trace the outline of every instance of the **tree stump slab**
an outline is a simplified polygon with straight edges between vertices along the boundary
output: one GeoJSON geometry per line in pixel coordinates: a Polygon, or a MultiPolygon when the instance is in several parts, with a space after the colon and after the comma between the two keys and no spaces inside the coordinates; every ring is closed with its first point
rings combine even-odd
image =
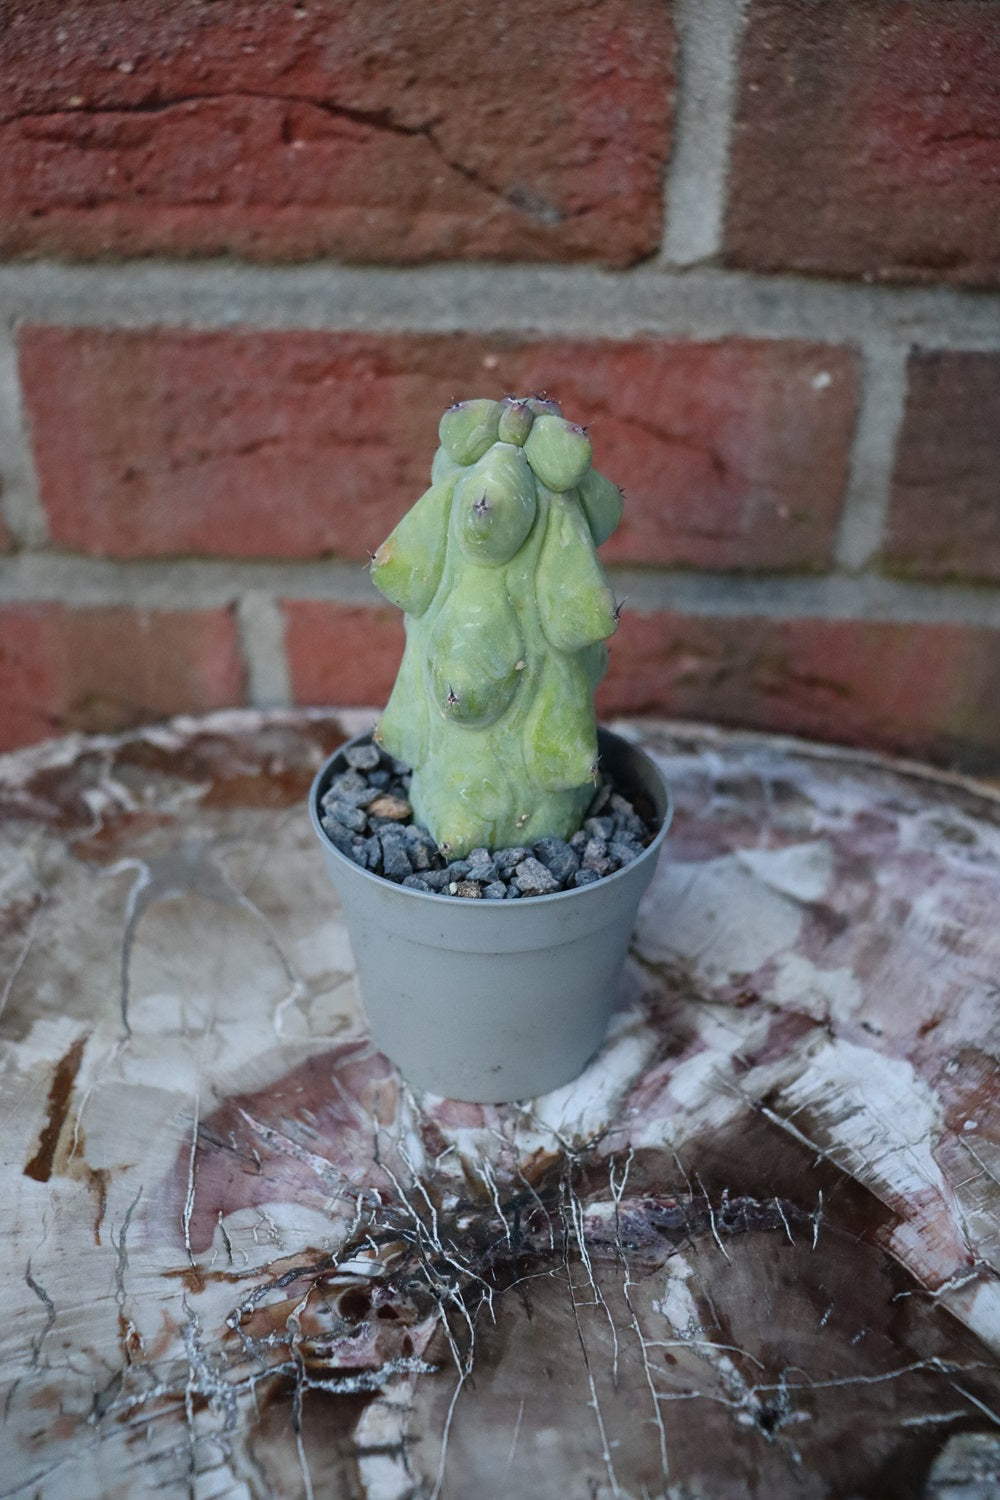
{"type": "Polygon", "coordinates": [[[677,813],[642,913],[607,1043],[576,1083],[527,1103],[487,1108],[413,1093],[368,1039],[347,933],[305,813],[309,783],[321,759],[371,717],[352,713],[228,713],[111,738],[56,741],[0,759],[0,1094],[5,1312],[0,1334],[0,1496],[114,1500],[153,1491],[160,1496],[458,1500],[500,1497],[703,1500],[813,1496],[984,1500],[1000,1486],[1000,798],[991,786],[843,750],[662,722],[616,725],[651,750],[671,783],[677,813]]]}

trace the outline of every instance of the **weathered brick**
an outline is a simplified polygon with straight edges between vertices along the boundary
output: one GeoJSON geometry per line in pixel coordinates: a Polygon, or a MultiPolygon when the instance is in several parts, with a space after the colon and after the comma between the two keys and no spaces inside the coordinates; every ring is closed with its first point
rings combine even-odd
{"type": "Polygon", "coordinates": [[[204,711],[244,701],[244,671],[234,618],[231,610],[151,611],[122,606],[74,608],[51,602],[0,606],[0,748],[8,749],[72,729],[94,732],[114,731],[175,713],[204,711]]]}
{"type": "Polygon", "coordinates": [[[874,747],[997,774],[1000,769],[1000,630],[953,624],[936,625],[837,619],[685,616],[673,613],[640,614],[626,610],[611,646],[611,666],[597,698],[601,713],[660,713],[800,735],[844,744],[874,747]]]}
{"type": "Polygon", "coordinates": [[[447,0],[380,0],[378,6],[280,0],[217,0],[210,5],[177,5],[174,0],[37,0],[10,9],[0,64],[0,253],[81,256],[232,253],[251,258],[412,262],[444,257],[589,259],[627,265],[655,251],[661,234],[661,179],[668,152],[674,37],[663,0],[608,0],[597,6],[566,0],[451,3],[447,0]]]}
{"type": "Polygon", "coordinates": [[[992,0],[818,0],[752,0],[743,48],[725,233],[725,256],[730,264],[766,270],[788,270],[904,280],[941,280],[995,286],[1000,278],[1000,7],[992,0]]]}
{"type": "Polygon", "coordinates": [[[284,616],[284,635],[293,699],[297,704],[328,706],[380,706],[388,700],[402,656],[405,639],[401,612],[380,604],[352,606],[335,602],[304,600],[283,600],[281,605],[284,616]]]}
{"type": "Polygon", "coordinates": [[[797,341],[735,339],[721,342],[523,340],[502,335],[388,336],[307,332],[205,332],[28,327],[19,338],[22,378],[42,496],[54,543],[87,552],[122,557],[199,553],[273,557],[366,556],[426,487],[440,413],[454,397],[548,388],[577,420],[590,422],[596,463],[627,491],[626,520],[604,550],[609,560],[725,568],[819,568],[831,561],[857,401],[857,361],[847,349],[797,341]]]}
{"type": "Polygon", "coordinates": [[[1000,353],[917,351],[909,355],[906,405],[893,476],[885,562],[892,568],[918,577],[1000,580],[1000,353]]]}

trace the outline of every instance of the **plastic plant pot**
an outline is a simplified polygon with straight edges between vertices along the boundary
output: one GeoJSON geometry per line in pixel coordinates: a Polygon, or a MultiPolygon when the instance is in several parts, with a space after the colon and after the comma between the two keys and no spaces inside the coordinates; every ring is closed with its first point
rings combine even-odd
{"type": "Polygon", "coordinates": [[[619,735],[598,729],[601,766],[657,829],[654,840],[634,861],[612,875],[573,890],[512,900],[472,900],[409,889],[364,869],[334,847],[320,823],[321,800],[333,777],[346,768],[345,750],[371,741],[370,734],[356,737],[330,757],[315,778],[310,797],[311,818],[345,914],[372,1037],[413,1087],[462,1100],[493,1104],[535,1097],[573,1080],[601,1045],[616,998],[639,902],[654,873],[672,812],[668,788],[651,758],[619,735]]]}

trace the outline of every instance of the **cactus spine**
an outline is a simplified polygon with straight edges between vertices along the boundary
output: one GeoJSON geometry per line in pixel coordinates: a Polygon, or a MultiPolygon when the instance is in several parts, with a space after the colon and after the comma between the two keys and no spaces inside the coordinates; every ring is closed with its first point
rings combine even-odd
{"type": "Polygon", "coordinates": [[[534,398],[462,401],[444,413],[430,487],[374,554],[371,571],[376,587],[406,613],[407,642],[398,678],[375,735],[381,745],[414,768],[411,796],[415,815],[456,857],[477,846],[497,848],[529,844],[545,836],[568,837],[578,827],[594,787],[597,753],[593,692],[606,667],[605,639],[618,627],[615,601],[594,550],[619,524],[622,506],[620,491],[591,467],[591,446],[584,430],[564,420],[556,403],[534,398]]]}

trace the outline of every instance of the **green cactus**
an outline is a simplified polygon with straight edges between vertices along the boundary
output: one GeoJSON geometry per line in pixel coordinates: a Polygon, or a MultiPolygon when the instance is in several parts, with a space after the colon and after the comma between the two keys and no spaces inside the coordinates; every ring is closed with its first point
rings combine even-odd
{"type": "Polygon", "coordinates": [[[587,432],[564,419],[556,403],[534,396],[520,400],[474,400],[455,404],[442,417],[431,485],[373,556],[371,571],[376,587],[406,613],[407,642],[398,678],[374,738],[392,754],[413,767],[411,798],[416,818],[456,857],[478,846],[498,848],[530,844],[545,836],[568,838],[578,827],[594,789],[598,757],[592,693],[608,662],[604,642],[617,628],[616,604],[594,549],[617,527],[622,511],[621,491],[593,469],[587,432]]]}

